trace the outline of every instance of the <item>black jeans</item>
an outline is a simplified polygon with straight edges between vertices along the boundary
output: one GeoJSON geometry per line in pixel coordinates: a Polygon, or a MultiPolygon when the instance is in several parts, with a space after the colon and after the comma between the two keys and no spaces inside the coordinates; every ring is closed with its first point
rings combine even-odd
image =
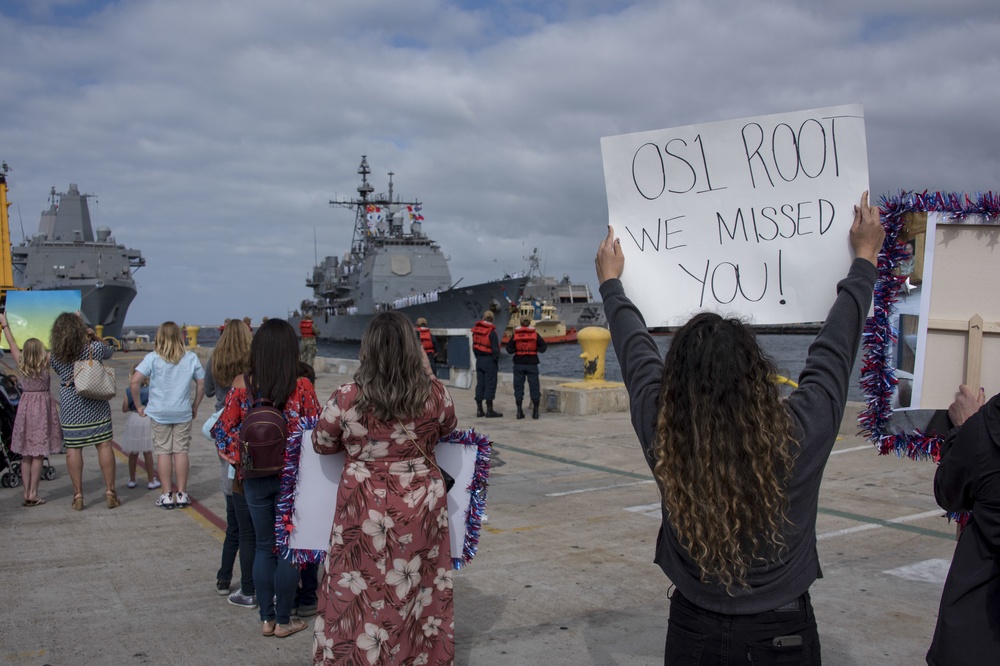
{"type": "Polygon", "coordinates": [[[817,666],[821,664],[820,647],[816,623],[808,592],[781,608],[751,615],[729,615],[707,611],[696,606],[675,590],[671,599],[664,663],[673,666],[716,665],[726,666],[741,665],[788,665],[817,666]]]}
{"type": "Polygon", "coordinates": [[[255,556],[256,538],[249,510],[244,495],[239,493],[226,496],[227,527],[222,550],[221,566],[217,574],[217,580],[227,581],[231,580],[237,552],[240,560],[241,588],[243,594],[249,596],[255,595],[255,588],[253,580],[253,567],[255,556]]]}

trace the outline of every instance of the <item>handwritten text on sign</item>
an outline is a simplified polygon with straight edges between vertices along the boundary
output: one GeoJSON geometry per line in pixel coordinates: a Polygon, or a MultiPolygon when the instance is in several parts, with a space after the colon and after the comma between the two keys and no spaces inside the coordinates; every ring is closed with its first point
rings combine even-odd
{"type": "Polygon", "coordinates": [[[869,185],[862,106],[850,105],[602,138],[602,146],[610,220],[627,259],[623,281],[627,293],[643,313],[649,326],[679,326],[696,311],[709,310],[751,318],[754,323],[769,324],[822,321],[835,297],[835,285],[846,273],[851,261],[848,237],[855,206],[869,185]]]}

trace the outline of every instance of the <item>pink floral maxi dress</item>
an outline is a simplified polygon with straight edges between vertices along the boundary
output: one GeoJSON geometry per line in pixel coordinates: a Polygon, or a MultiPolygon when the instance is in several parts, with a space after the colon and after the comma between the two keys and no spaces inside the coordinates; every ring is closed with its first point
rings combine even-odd
{"type": "Polygon", "coordinates": [[[455,429],[456,419],[452,399],[444,386],[434,379],[426,410],[421,416],[406,422],[382,422],[354,410],[359,387],[349,382],[332,395],[313,434],[314,449],[321,454],[348,453],[339,488],[331,545],[320,587],[314,646],[314,663],[359,665],[398,664],[407,666],[452,664],[454,659],[453,591],[446,491],[438,470],[432,466],[411,438],[431,457],[438,439],[455,429]]]}

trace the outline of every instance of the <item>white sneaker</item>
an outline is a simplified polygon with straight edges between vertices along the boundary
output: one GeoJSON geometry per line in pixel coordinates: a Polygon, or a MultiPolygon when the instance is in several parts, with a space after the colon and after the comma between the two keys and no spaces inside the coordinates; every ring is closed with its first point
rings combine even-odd
{"type": "Polygon", "coordinates": [[[190,499],[187,493],[178,491],[176,494],[174,499],[174,503],[176,507],[180,508],[188,506],[190,503],[190,499]]]}
{"type": "Polygon", "coordinates": [[[161,494],[156,502],[156,506],[160,507],[164,509],[173,509],[175,505],[170,493],[166,492],[161,494]]]}
{"type": "Polygon", "coordinates": [[[147,484],[147,488],[151,490],[155,489],[160,488],[162,484],[161,483],[158,479],[155,479],[147,484]]]}

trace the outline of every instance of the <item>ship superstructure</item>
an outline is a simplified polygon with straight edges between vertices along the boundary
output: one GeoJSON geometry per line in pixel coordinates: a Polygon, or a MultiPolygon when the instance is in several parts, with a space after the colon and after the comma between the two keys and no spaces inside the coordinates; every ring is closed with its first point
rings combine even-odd
{"type": "Polygon", "coordinates": [[[301,310],[312,314],[319,338],[338,341],[359,341],[372,315],[380,311],[397,310],[414,320],[424,316],[432,328],[467,328],[480,318],[486,309],[494,310],[498,329],[503,330],[510,316],[510,305],[519,299],[527,278],[506,277],[496,281],[461,287],[460,281],[453,283],[447,261],[439,244],[423,232],[423,204],[418,200],[403,200],[394,193],[393,173],[389,172],[388,193],[376,193],[368,178],[371,172],[365,155],[357,171],[361,178],[357,198],[330,200],[332,206],[354,210],[355,218],[351,248],[342,257],[326,256],[305,283],[313,290],[314,298],[300,303],[301,310]]]}

